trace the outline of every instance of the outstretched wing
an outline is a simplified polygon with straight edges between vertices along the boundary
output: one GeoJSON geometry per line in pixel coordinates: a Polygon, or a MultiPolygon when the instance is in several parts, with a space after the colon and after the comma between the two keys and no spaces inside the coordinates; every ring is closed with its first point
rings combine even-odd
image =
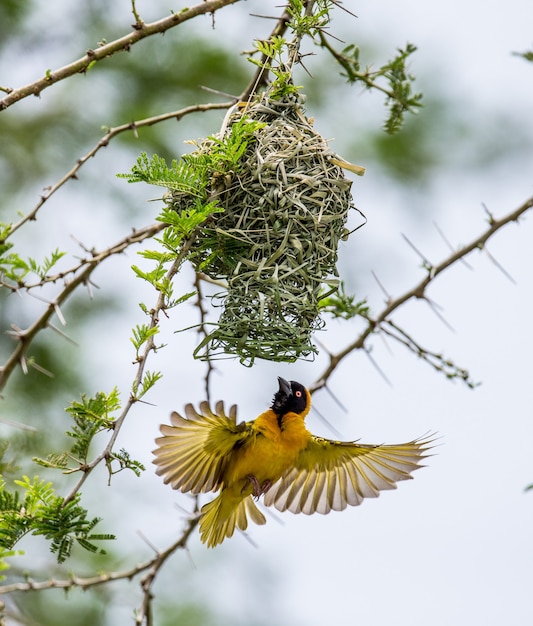
{"type": "Polygon", "coordinates": [[[171,415],[172,425],[161,425],[160,429],[163,436],[156,439],[157,448],[153,452],[155,458],[153,462],[157,467],[156,473],[164,478],[164,483],[170,483],[172,488],[195,494],[202,492],[216,491],[220,488],[227,462],[232,450],[245,442],[250,435],[250,428],[246,423],[236,424],[236,405],[230,407],[229,416],[225,414],[223,401],[217,402],[214,413],[206,401],[199,404],[198,413],[190,403],[185,406],[185,418],[174,411],[171,415]]]}
{"type": "Polygon", "coordinates": [[[377,497],[381,490],[395,489],[398,481],[412,478],[411,473],[421,467],[420,463],[431,444],[431,439],[420,439],[398,445],[367,445],[334,441],[314,436],[298,457],[294,466],[290,469],[265,493],[264,502],[266,506],[274,505],[278,510],[309,514],[316,512],[325,514],[332,510],[344,510],[348,505],[355,506],[360,504],[365,497],[377,497]]]}

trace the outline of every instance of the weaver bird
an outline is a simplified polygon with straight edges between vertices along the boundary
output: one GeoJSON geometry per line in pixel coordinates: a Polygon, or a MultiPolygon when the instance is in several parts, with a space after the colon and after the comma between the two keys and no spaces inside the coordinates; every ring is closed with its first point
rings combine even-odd
{"type": "Polygon", "coordinates": [[[396,489],[396,482],[410,478],[413,471],[418,469],[431,443],[429,439],[420,439],[397,445],[365,445],[354,442],[341,442],[315,436],[306,429],[304,421],[311,407],[310,392],[300,383],[279,378],[279,386],[270,408],[252,421],[237,423],[237,412],[234,404],[226,415],[223,402],[217,402],[214,413],[207,402],[201,402],[199,412],[190,404],[185,405],[185,417],[174,411],[171,415],[172,425],[161,425],[162,437],[157,438],[154,463],[158,466],[156,472],[175,489],[194,494],[221,491],[216,498],[202,507],[199,522],[201,541],[209,547],[214,547],[233,534],[236,527],[244,531],[248,525],[248,517],[259,525],[267,521],[253,500],[263,496],[266,507],[272,505],[280,511],[310,514],[316,512],[324,514],[360,504],[365,497],[377,497],[381,490],[396,489]]]}

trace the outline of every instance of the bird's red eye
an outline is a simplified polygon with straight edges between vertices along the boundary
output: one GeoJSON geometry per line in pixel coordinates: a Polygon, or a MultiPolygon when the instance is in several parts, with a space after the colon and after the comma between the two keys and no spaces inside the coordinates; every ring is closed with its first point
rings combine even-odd
{"type": "Polygon", "coordinates": [[[300,391],[296,391],[295,394],[296,397],[298,398],[302,397],[302,392],[300,391]]]}

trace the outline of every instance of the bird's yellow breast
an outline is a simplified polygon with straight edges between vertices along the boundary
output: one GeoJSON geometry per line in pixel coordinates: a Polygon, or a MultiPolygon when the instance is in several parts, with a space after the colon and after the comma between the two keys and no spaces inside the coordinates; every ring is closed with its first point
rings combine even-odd
{"type": "Polygon", "coordinates": [[[311,436],[305,427],[302,416],[292,413],[285,415],[280,426],[275,412],[269,410],[258,417],[253,423],[253,434],[245,444],[232,452],[232,456],[225,473],[224,482],[226,487],[237,486],[240,482],[244,488],[248,482],[248,476],[254,476],[261,485],[266,481],[276,482],[294,463],[301,450],[306,447],[311,436]]]}

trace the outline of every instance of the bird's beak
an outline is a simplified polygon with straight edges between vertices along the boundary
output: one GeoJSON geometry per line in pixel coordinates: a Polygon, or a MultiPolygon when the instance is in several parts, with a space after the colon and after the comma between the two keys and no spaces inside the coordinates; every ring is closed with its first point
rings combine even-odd
{"type": "Polygon", "coordinates": [[[292,389],[290,383],[284,379],[280,377],[278,377],[279,387],[279,391],[285,395],[287,397],[291,396],[292,394],[292,389]]]}

